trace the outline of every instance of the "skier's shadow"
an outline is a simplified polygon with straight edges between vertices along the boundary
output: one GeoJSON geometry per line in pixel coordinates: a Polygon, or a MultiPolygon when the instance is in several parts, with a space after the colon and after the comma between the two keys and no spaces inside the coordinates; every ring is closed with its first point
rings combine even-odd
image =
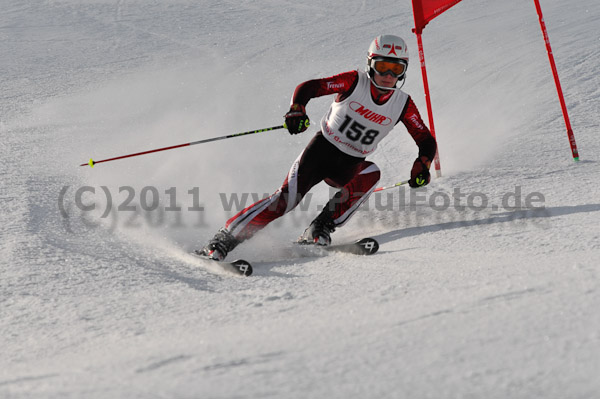
{"type": "Polygon", "coordinates": [[[401,229],[375,236],[375,237],[381,244],[405,238],[433,232],[450,230],[469,227],[505,223],[531,221],[536,223],[541,228],[548,228],[547,219],[555,217],[583,213],[600,212],[600,204],[585,204],[586,205],[549,207],[510,211],[495,214],[487,218],[481,219],[454,221],[424,226],[418,226],[401,229]]]}
{"type": "Polygon", "coordinates": [[[301,276],[293,273],[285,273],[273,270],[275,268],[284,266],[297,265],[310,261],[310,259],[287,259],[279,261],[271,261],[273,260],[253,262],[253,265],[255,265],[253,275],[258,276],[264,276],[286,278],[296,278],[301,276]]]}
{"type": "Polygon", "coordinates": [[[274,277],[291,278],[299,277],[299,275],[290,272],[286,270],[286,272],[279,272],[271,269],[283,266],[300,266],[306,263],[312,262],[322,257],[309,251],[302,251],[303,248],[299,247],[290,247],[285,251],[271,258],[257,261],[252,263],[258,265],[254,269],[254,274],[258,275],[274,277]]]}

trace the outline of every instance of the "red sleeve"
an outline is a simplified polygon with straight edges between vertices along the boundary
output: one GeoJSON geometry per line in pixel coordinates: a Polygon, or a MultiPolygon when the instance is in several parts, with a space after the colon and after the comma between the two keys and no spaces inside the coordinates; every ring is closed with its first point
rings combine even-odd
{"type": "Polygon", "coordinates": [[[325,78],[306,81],[297,86],[291,100],[291,104],[300,104],[306,106],[310,99],[313,98],[336,93],[340,94],[342,96],[346,96],[353,91],[358,79],[358,71],[350,71],[333,76],[325,78]]]}
{"type": "Polygon", "coordinates": [[[412,136],[419,148],[419,156],[425,155],[432,161],[434,157],[437,149],[437,144],[435,139],[428,128],[425,125],[413,100],[409,97],[403,113],[400,119],[403,123],[411,136],[412,136]]]}

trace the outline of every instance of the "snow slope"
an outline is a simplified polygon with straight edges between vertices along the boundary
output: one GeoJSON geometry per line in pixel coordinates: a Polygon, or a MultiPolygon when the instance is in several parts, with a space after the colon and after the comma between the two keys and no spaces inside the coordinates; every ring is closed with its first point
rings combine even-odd
{"type": "MultiPolygon", "coordinates": [[[[199,265],[187,252],[203,244],[234,211],[226,206],[235,193],[269,194],[279,186],[292,162],[316,130],[293,137],[277,131],[84,168],[76,166],[87,161],[280,124],[295,86],[302,81],[363,67],[367,45],[378,33],[397,33],[407,40],[412,58],[406,89],[426,116],[409,1],[312,1],[75,1],[4,1],[0,17],[1,149],[0,397],[146,398],[231,397],[592,398],[600,396],[600,276],[600,215],[598,109],[600,78],[600,4],[595,0],[569,2],[541,0],[582,161],[573,163],[533,1],[463,1],[431,23],[423,34],[443,173],[425,191],[391,190],[374,197],[349,224],[333,235],[336,242],[371,234],[381,242],[380,254],[368,259],[341,255],[318,258],[291,258],[286,248],[312,218],[329,194],[327,187],[317,187],[305,205],[269,227],[231,255],[254,261],[255,276],[239,279],[199,265]],[[80,188],[81,206],[95,204],[96,210],[82,212],[75,201],[80,188]]],[[[417,149],[400,126],[384,141],[373,158],[383,171],[382,186],[406,179],[417,149]]],[[[307,109],[314,123],[327,110],[331,97],[312,100],[307,109]]]]}

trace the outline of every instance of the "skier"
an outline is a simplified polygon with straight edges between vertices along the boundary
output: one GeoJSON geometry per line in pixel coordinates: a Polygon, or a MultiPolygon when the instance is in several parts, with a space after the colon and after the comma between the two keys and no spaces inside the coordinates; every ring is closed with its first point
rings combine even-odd
{"type": "Polygon", "coordinates": [[[285,126],[291,135],[301,133],[309,127],[309,120],[305,108],[311,98],[332,94],[337,95],[328,112],[321,120],[320,129],[293,164],[281,187],[269,197],[253,204],[229,219],[224,228],[220,229],[204,248],[196,251],[200,255],[216,260],[222,260],[241,242],[249,238],[269,223],[293,209],[313,186],[322,181],[340,190],[333,197],[300,237],[297,242],[328,246],[331,242],[330,234],[337,228],[346,223],[375,188],[380,178],[380,171],[376,164],[364,159],[375,151],[379,142],[401,121],[415,141],[419,149],[418,156],[412,166],[409,184],[413,188],[427,185],[430,180],[429,168],[436,153],[437,145],[429,130],[424,124],[416,107],[409,95],[400,90],[405,78],[409,57],[406,44],[401,37],[390,35],[380,35],[373,40],[368,50],[366,71],[355,70],[326,78],[306,81],[297,86],[292,98],[290,110],[285,115],[285,126]]]}

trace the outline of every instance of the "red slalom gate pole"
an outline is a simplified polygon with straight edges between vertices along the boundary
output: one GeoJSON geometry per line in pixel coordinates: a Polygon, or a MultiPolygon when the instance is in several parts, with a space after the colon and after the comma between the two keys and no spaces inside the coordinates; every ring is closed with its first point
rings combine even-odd
{"type": "MultiPolygon", "coordinates": [[[[433,117],[431,101],[425,62],[423,46],[421,34],[421,30],[413,30],[417,37],[419,56],[421,67],[426,102],[428,113],[429,127],[432,134],[434,138],[436,137],[433,117]]],[[[439,145],[434,160],[434,165],[436,172],[436,177],[441,177],[441,168],[439,154],[439,145]]]]}
{"type": "Polygon", "coordinates": [[[567,131],[567,134],[574,161],[579,161],[579,156],[573,131],[572,130],[566,105],[563,94],[554,58],[541,8],[539,0],[534,0],[535,5],[544,39],[554,79],[557,90],[562,111],[567,131]]]}
{"type": "Polygon", "coordinates": [[[107,159],[97,161],[93,161],[91,158],[89,161],[78,166],[89,166],[93,168],[95,164],[118,160],[152,153],[200,144],[236,137],[259,133],[285,128],[285,125],[270,127],[246,132],[236,133],[224,136],[206,139],[172,146],[155,149],[126,155],[119,156],[107,159]]]}
{"type": "Polygon", "coordinates": [[[402,181],[393,185],[389,186],[385,186],[377,188],[373,190],[373,193],[398,187],[403,185],[408,184],[409,181],[407,179],[406,181],[402,181]]]}

